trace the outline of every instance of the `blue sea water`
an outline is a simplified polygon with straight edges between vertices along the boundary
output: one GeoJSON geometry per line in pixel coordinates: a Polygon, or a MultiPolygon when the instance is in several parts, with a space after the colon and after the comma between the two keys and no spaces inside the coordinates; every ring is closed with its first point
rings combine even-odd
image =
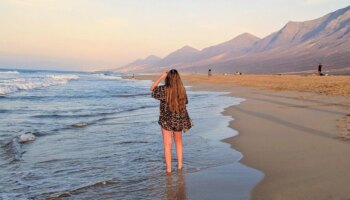
{"type": "MultiPolygon", "coordinates": [[[[179,187],[178,183],[169,182],[169,177],[164,174],[163,148],[160,128],[157,122],[159,113],[159,102],[151,97],[149,90],[152,81],[122,79],[121,74],[24,70],[0,70],[0,199],[44,199],[48,198],[89,199],[169,199],[169,188],[179,187]]],[[[242,155],[219,140],[232,136],[236,132],[226,127],[231,118],[220,114],[224,108],[242,101],[242,99],[225,96],[221,93],[188,91],[189,102],[188,111],[195,125],[189,132],[184,134],[184,175],[196,173],[215,167],[238,163],[242,155]]],[[[251,168],[245,167],[242,173],[256,174],[255,178],[248,180],[253,187],[262,176],[251,168]]],[[[182,192],[190,196],[191,191],[187,190],[182,175],[174,173],[174,179],[181,180],[182,192]]],[[[240,192],[245,192],[249,198],[250,187],[240,192]]],[[[174,153],[173,168],[176,169],[176,157],[174,153]]]]}

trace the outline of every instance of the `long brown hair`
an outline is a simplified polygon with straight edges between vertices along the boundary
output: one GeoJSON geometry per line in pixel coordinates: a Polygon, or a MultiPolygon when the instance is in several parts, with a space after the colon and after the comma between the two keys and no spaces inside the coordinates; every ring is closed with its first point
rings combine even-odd
{"type": "Polygon", "coordinates": [[[172,112],[178,113],[181,111],[185,110],[186,106],[187,97],[185,88],[184,87],[179,74],[177,70],[173,69],[168,72],[168,73],[165,80],[166,90],[166,101],[169,107],[172,112]]]}

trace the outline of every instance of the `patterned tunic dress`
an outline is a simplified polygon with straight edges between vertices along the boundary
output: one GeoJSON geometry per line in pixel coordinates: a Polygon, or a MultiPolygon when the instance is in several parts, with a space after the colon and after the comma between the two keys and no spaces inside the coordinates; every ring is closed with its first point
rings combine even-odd
{"type": "MultiPolygon", "coordinates": [[[[166,102],[166,86],[162,85],[164,86],[158,86],[153,90],[152,95],[153,98],[160,100],[160,114],[158,124],[164,129],[170,131],[181,132],[181,131],[185,132],[191,128],[192,126],[192,122],[188,114],[187,109],[179,113],[171,112],[166,102]]],[[[188,103],[187,98],[186,96],[186,104],[188,103]]]]}

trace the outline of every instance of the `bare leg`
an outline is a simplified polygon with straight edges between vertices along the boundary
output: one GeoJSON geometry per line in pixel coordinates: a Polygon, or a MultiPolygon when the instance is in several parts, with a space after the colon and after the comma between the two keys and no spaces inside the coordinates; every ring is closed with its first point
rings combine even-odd
{"type": "Polygon", "coordinates": [[[178,161],[178,169],[182,169],[183,152],[182,141],[182,132],[174,132],[174,137],[176,148],[177,157],[178,161]]]}
{"type": "Polygon", "coordinates": [[[173,132],[162,129],[163,138],[164,148],[164,155],[166,163],[166,170],[169,174],[171,171],[171,156],[172,138],[172,133],[173,132]]]}

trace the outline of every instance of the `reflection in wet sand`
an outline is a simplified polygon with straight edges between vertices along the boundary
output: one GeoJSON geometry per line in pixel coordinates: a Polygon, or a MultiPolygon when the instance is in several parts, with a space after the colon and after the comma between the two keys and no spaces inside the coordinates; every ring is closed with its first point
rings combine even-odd
{"type": "Polygon", "coordinates": [[[181,170],[176,174],[169,174],[167,175],[166,188],[166,192],[167,200],[172,200],[176,199],[178,200],[182,200],[186,199],[186,187],[184,175],[182,170],[181,170]]]}

